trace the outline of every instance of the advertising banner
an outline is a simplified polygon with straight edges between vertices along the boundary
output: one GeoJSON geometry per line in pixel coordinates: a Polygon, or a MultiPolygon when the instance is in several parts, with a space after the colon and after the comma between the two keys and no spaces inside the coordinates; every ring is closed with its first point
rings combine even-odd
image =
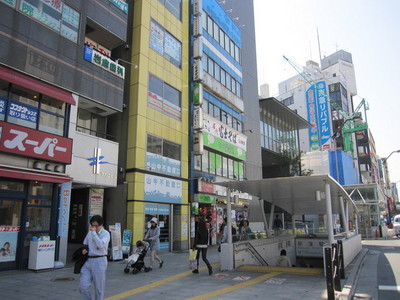
{"type": "Polygon", "coordinates": [[[16,257],[15,254],[16,254],[18,235],[20,228],[19,226],[0,226],[0,263],[2,262],[6,262],[15,261],[16,257]]]}
{"type": "Polygon", "coordinates": [[[314,126],[309,129],[309,141],[310,147],[312,151],[330,149],[329,143],[331,135],[331,121],[329,101],[328,94],[325,81],[320,81],[313,85],[306,91],[307,111],[308,121],[314,126]]]}
{"type": "Polygon", "coordinates": [[[159,155],[154,153],[146,152],[146,169],[154,171],[161,172],[168,175],[176,176],[180,176],[181,174],[181,161],[159,155]]]}
{"type": "Polygon", "coordinates": [[[71,191],[72,182],[66,182],[61,185],[60,194],[59,212],[58,231],[58,236],[63,237],[67,237],[68,235],[69,219],[70,205],[70,201],[71,191]]]}
{"type": "Polygon", "coordinates": [[[203,132],[203,140],[204,146],[206,146],[232,156],[241,160],[245,160],[246,158],[246,151],[224,140],[219,138],[212,135],[207,132],[203,132]]]}
{"type": "Polygon", "coordinates": [[[180,180],[176,180],[159,176],[149,175],[145,175],[144,200],[152,202],[173,203],[178,204],[182,203],[182,185],[180,180]]]}

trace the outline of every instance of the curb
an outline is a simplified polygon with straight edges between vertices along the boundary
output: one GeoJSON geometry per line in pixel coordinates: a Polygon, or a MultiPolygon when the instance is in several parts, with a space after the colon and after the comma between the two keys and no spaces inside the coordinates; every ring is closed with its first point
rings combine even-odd
{"type": "Polygon", "coordinates": [[[342,290],[342,291],[337,293],[335,298],[339,300],[351,300],[355,294],[355,290],[360,272],[362,266],[369,251],[368,249],[363,248],[359,254],[354,262],[352,263],[353,267],[346,281],[342,290]]]}

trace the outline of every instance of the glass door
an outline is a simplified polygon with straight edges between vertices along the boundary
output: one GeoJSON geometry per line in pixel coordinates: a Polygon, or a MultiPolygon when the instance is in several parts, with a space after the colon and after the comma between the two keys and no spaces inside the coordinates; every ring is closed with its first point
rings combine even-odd
{"type": "Polygon", "coordinates": [[[19,250],[18,246],[20,237],[21,227],[21,214],[23,202],[24,186],[24,182],[15,182],[0,180],[0,270],[13,269],[17,268],[19,250]]]}
{"type": "Polygon", "coordinates": [[[145,231],[147,231],[150,226],[150,222],[151,218],[155,217],[158,219],[160,230],[160,251],[169,251],[170,247],[170,205],[152,204],[145,204],[145,231]]]}

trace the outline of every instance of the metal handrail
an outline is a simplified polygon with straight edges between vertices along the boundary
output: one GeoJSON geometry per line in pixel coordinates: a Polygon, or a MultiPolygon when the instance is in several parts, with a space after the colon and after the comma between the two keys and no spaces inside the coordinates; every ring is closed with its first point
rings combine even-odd
{"type": "Polygon", "coordinates": [[[250,247],[248,247],[250,251],[258,261],[262,265],[270,266],[269,265],[267,262],[261,255],[254,247],[250,242],[245,243],[250,247]]]}

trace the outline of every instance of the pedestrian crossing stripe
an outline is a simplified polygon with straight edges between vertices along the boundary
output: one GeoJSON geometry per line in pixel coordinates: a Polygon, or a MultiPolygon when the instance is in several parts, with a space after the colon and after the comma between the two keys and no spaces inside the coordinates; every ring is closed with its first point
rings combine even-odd
{"type": "Polygon", "coordinates": [[[236,284],[235,285],[220,289],[216,290],[207,293],[184,299],[187,300],[200,300],[207,299],[215,297],[219,295],[225,294],[253,285],[257,283],[259,283],[271,278],[283,274],[280,272],[273,272],[271,273],[262,275],[253,279],[236,284]]]}
{"type": "MultiPolygon", "coordinates": [[[[168,283],[192,274],[192,270],[188,270],[190,271],[183,272],[152,283],[133,289],[118,294],[104,299],[105,300],[118,300],[126,298],[131,296],[151,289],[168,283]]],[[[217,264],[213,264],[211,265],[215,268],[221,265],[218,263],[217,264]]],[[[198,270],[205,270],[206,268],[207,267],[203,267],[198,270]]]]}
{"type": "Polygon", "coordinates": [[[394,291],[400,291],[400,286],[393,286],[383,285],[379,285],[378,288],[379,290],[394,291]]]}

